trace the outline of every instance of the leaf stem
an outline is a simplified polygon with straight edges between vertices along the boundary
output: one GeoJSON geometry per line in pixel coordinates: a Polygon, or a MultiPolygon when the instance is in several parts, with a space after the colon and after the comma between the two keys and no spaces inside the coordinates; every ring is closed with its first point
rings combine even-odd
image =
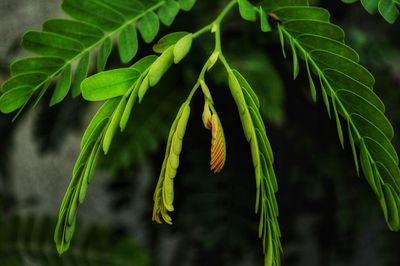
{"type": "MultiPolygon", "coordinates": [[[[193,38],[195,38],[206,32],[210,30],[215,33],[215,46],[214,50],[212,54],[218,53],[218,57],[227,69],[231,69],[225,58],[222,53],[221,46],[221,40],[220,25],[222,21],[233,7],[237,4],[237,0],[231,0],[212,23],[202,28],[193,34],[193,38]]],[[[205,74],[209,67],[210,58],[206,62],[203,67],[196,82],[191,91],[187,99],[190,102],[194,94],[200,86],[200,81],[204,79],[205,74]]]]}

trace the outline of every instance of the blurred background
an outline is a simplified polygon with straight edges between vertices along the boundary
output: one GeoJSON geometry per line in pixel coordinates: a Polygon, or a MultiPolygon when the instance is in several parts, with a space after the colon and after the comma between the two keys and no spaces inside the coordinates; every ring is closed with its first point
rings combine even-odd
{"type": "MultiPolygon", "coordinates": [[[[244,138],[237,112],[227,86],[226,76],[221,68],[217,67],[206,77],[225,131],[227,142],[227,162],[222,173],[214,175],[209,170],[210,133],[202,125],[201,118],[203,99],[199,92],[194,98],[192,114],[184,141],[180,167],[175,182],[176,203],[172,226],[155,224],[151,221],[152,197],[163,158],[167,135],[179,105],[187,96],[203,64],[213,49],[212,34],[196,39],[190,55],[171,69],[156,88],[150,90],[142,104],[135,107],[127,130],[115,136],[110,154],[102,159],[89,188],[85,203],[79,208],[77,229],[69,251],[59,258],[52,239],[59,206],[69,181],[83,131],[99,105],[71,98],[50,109],[46,100],[32,112],[26,112],[12,124],[12,116],[0,115],[0,266],[51,265],[138,265],[142,266],[263,265],[261,242],[257,237],[258,216],[254,214],[255,187],[249,147],[244,138]]],[[[319,97],[318,105],[312,102],[303,65],[298,80],[293,81],[290,59],[283,59],[277,37],[273,33],[264,34],[259,31],[258,25],[242,21],[236,11],[223,22],[223,49],[229,61],[245,75],[259,96],[262,105],[261,110],[275,155],[275,168],[279,184],[278,198],[283,249],[283,266],[400,265],[400,234],[391,232],[387,228],[377,200],[363,177],[357,177],[349,145],[342,150],[337,136],[335,123],[329,119],[319,97]]],[[[394,25],[387,24],[379,15],[371,16],[359,4],[347,5],[336,1],[310,1],[314,4],[330,9],[332,21],[345,29],[347,42],[360,54],[362,64],[372,72],[376,79],[376,93],[385,101],[387,114],[397,133],[400,125],[400,20],[394,25]]],[[[19,45],[23,31],[40,28],[45,19],[62,16],[59,0],[0,0],[0,84],[8,78],[10,62],[26,54],[19,45]]],[[[180,13],[171,29],[163,27],[159,36],[174,31],[195,31],[212,20],[226,1],[199,1],[190,13],[180,13]]],[[[107,68],[123,67],[115,49],[107,68]]],[[[142,43],[137,59],[151,53],[151,46],[142,43]]],[[[396,134],[394,143],[399,152],[400,134],[396,134]]]]}

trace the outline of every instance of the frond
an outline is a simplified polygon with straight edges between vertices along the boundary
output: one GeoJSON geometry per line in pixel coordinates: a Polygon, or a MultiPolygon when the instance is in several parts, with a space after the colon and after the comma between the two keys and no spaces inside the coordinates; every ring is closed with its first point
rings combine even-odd
{"type": "Polygon", "coordinates": [[[277,219],[278,213],[278,207],[275,195],[278,189],[277,183],[273,167],[273,153],[267,137],[265,127],[259,111],[260,106],[258,98],[245,78],[237,70],[231,70],[228,72],[229,78],[229,86],[233,97],[237,105],[245,136],[250,145],[256,181],[256,204],[255,209],[257,213],[260,212],[259,233],[259,237],[262,238],[263,246],[263,251],[265,255],[265,265],[280,265],[280,257],[281,249],[279,224],[277,219]]]}
{"type": "Polygon", "coordinates": [[[72,178],[66,192],[59,211],[59,217],[56,228],[54,238],[59,253],[65,252],[68,248],[75,228],[77,207],[84,201],[88,185],[91,181],[94,169],[97,161],[103,150],[106,155],[108,151],[118,127],[124,128],[134,102],[137,97],[138,87],[140,86],[142,78],[155,60],[156,56],[148,56],[139,61],[130,68],[113,70],[100,73],[86,80],[82,85],[85,97],[98,100],[107,100],[98,111],[88,126],[82,138],[80,154],[74,166],[72,178]]]}
{"type": "Polygon", "coordinates": [[[340,141],[344,147],[344,136],[343,129],[339,115],[346,121],[348,135],[351,149],[354,156],[355,166],[358,172],[359,164],[368,182],[378,198],[389,228],[396,231],[400,228],[399,210],[400,206],[400,171],[398,166],[399,158],[391,142],[393,135],[393,127],[384,114],[385,109],[383,103],[373,91],[374,78],[365,68],[358,63],[358,54],[344,43],[344,34],[341,28],[329,22],[329,13],[323,9],[308,6],[306,1],[299,4],[286,1],[273,1],[274,5],[265,2],[263,7],[267,13],[272,14],[271,17],[281,38],[282,46],[286,43],[291,47],[294,67],[294,73],[298,72],[299,66],[297,58],[302,58],[305,62],[312,95],[316,99],[315,86],[311,71],[317,76],[320,84],[322,98],[329,114],[333,112],[340,141]],[[360,150],[357,156],[356,145],[360,150]]]}
{"type": "Polygon", "coordinates": [[[2,94],[0,98],[0,111],[4,113],[10,113],[24,107],[34,96],[36,104],[46,92],[52,82],[56,80],[57,84],[49,105],[54,105],[60,102],[67,96],[70,88],[74,97],[81,93],[80,84],[88,74],[91,63],[91,58],[95,56],[96,49],[98,49],[96,64],[98,73],[103,71],[113,48],[112,41],[116,40],[121,61],[126,63],[133,59],[138,49],[138,31],[146,43],[150,43],[157,35],[160,27],[160,21],[166,25],[170,25],[181,8],[187,10],[193,5],[195,1],[181,1],[181,6],[177,1],[167,0],[146,1],[142,0],[64,0],[62,4],[63,11],[73,19],[52,19],[45,22],[42,31],[30,31],[25,34],[22,41],[22,47],[36,55],[18,60],[11,65],[11,78],[4,83],[1,90],[2,94]]]}
{"type": "Polygon", "coordinates": [[[184,102],[178,112],[176,118],[171,127],[169,135],[164,159],[156,189],[153,198],[154,202],[153,213],[153,220],[160,224],[164,221],[169,224],[172,224],[172,219],[168,213],[174,210],[173,204],[174,198],[174,179],[176,175],[179,164],[179,158],[182,148],[183,137],[184,137],[188,120],[190,115],[190,107],[189,102],[184,102]]]}

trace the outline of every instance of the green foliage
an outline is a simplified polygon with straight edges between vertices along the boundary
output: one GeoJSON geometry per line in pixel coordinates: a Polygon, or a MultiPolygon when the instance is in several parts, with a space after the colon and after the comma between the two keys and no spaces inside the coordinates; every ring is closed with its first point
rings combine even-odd
{"type": "Polygon", "coordinates": [[[170,130],[165,154],[165,158],[163,162],[160,175],[154,195],[154,199],[153,220],[161,224],[163,220],[167,223],[172,224],[172,219],[168,213],[174,210],[173,204],[174,198],[174,179],[176,175],[179,164],[179,157],[182,150],[183,138],[184,137],[190,113],[190,106],[188,101],[185,101],[179,110],[170,130]]]}
{"type": "MultiPolygon", "coordinates": [[[[386,21],[392,24],[396,21],[400,14],[399,8],[400,4],[400,0],[361,0],[361,3],[368,13],[373,14],[379,11],[379,12],[386,21]]],[[[345,3],[354,3],[358,1],[359,0],[341,0],[345,3]]]]}
{"type": "MultiPolygon", "coordinates": [[[[200,87],[203,94],[206,108],[203,114],[203,125],[212,131],[211,169],[220,171],[225,162],[226,155],[225,140],[221,123],[214,107],[213,92],[207,85],[206,75],[217,62],[223,66],[228,77],[227,83],[237,108],[245,137],[249,145],[256,183],[256,199],[255,210],[260,216],[258,233],[262,241],[266,266],[279,266],[281,251],[278,204],[275,195],[279,188],[273,165],[274,157],[261,114],[268,116],[266,101],[260,100],[257,94],[264,93],[261,89],[253,90],[248,81],[236,70],[232,68],[222,49],[221,27],[222,21],[232,8],[236,7],[244,20],[254,22],[258,19],[261,32],[276,32],[285,58],[287,45],[290,49],[294,79],[298,78],[301,72],[300,60],[305,62],[305,71],[313,102],[321,97],[329,116],[335,120],[339,141],[344,149],[347,135],[357,172],[361,169],[379,201],[388,227],[394,231],[400,230],[400,174],[398,156],[391,142],[395,131],[386,117],[384,104],[373,91],[375,80],[371,73],[359,64],[359,55],[344,42],[344,32],[340,27],[330,22],[330,13],[325,9],[309,6],[308,0],[284,0],[264,1],[256,6],[247,0],[231,0],[214,20],[194,33],[181,31],[168,34],[160,39],[152,48],[159,56],[150,55],[138,60],[130,67],[104,71],[113,48],[113,39],[117,42],[120,59],[124,63],[131,61],[138,51],[138,31],[145,43],[151,43],[159,33],[160,23],[170,26],[181,9],[187,11],[195,4],[194,0],[135,1],[121,0],[63,0],[63,10],[75,20],[56,19],[47,21],[43,27],[43,31],[32,31],[24,35],[22,46],[39,56],[19,60],[11,66],[12,77],[3,84],[0,100],[0,111],[7,113],[23,108],[35,94],[35,104],[43,97],[55,77],[59,77],[50,104],[55,105],[64,100],[72,85],[72,96],[81,95],[85,101],[105,101],[90,122],[82,138],[80,154],[75,164],[70,182],[61,205],[54,236],[57,249],[60,254],[68,250],[76,227],[76,218],[78,206],[83,203],[97,162],[102,154],[106,154],[112,149],[111,145],[118,130],[122,131],[126,128],[136,102],[146,104],[144,98],[149,89],[159,84],[168,70],[188,55],[196,38],[206,33],[214,34],[215,41],[214,51],[210,52],[190,93],[179,110],[169,132],[165,155],[154,197],[153,221],[172,223],[168,212],[174,211],[174,181],[180,161],[183,140],[191,111],[190,102],[200,87]],[[96,64],[98,73],[88,78],[93,52],[97,47],[98,51],[96,64]],[[213,168],[213,158],[224,158],[221,167],[213,168]],[[343,119],[347,128],[342,125],[343,119]]],[[[397,1],[383,0],[379,1],[361,1],[369,12],[378,11],[392,24],[398,16],[397,1]]],[[[146,138],[147,125],[138,130],[138,141],[146,138]]],[[[270,72],[274,72],[268,61],[266,65],[255,67],[270,72]]],[[[143,119],[151,119],[151,110],[144,109],[143,119]]],[[[271,79],[280,80],[279,74],[274,73],[271,79]]],[[[150,149],[143,140],[143,150],[150,149]]],[[[167,97],[159,99],[161,106],[167,97]]],[[[283,108],[280,100],[277,109],[283,108]]],[[[156,137],[157,146],[160,137],[156,137]]]]}
{"type": "MultiPolygon", "coordinates": [[[[104,70],[112,49],[112,40],[118,37],[118,47],[121,61],[125,63],[130,61],[136,54],[138,47],[136,28],[137,27],[145,42],[149,43],[155,38],[159,30],[159,18],[155,11],[159,10],[159,15],[165,24],[171,24],[180,8],[178,2],[169,0],[159,1],[131,1],[119,0],[115,1],[105,0],[86,0],[82,2],[77,0],[64,0],[62,5],[63,11],[75,20],[53,19],[44,23],[42,31],[32,31],[25,34],[21,45],[27,50],[39,56],[26,58],[16,61],[11,67],[12,77],[4,83],[1,90],[3,94],[0,98],[0,110],[4,113],[10,113],[24,107],[35,94],[38,101],[48,88],[48,84],[58,77],[58,84],[51,100],[50,105],[56,104],[63,100],[73,83],[72,93],[74,97],[80,94],[80,84],[89,73],[90,59],[96,48],[100,48],[97,57],[97,71],[100,72],[104,70]],[[80,62],[72,76],[71,66],[76,62],[80,62]]],[[[182,9],[189,10],[195,1],[183,1],[182,9]]]]}
{"type": "Polygon", "coordinates": [[[311,91],[315,89],[310,69],[318,76],[320,84],[322,97],[329,113],[333,110],[340,142],[344,145],[342,128],[339,114],[344,118],[348,126],[348,133],[356,167],[358,170],[358,161],[362,162],[361,167],[368,181],[379,200],[386,220],[390,229],[397,231],[400,227],[398,216],[399,205],[394,198],[399,198],[399,192],[400,172],[398,166],[398,156],[390,141],[393,137],[393,129],[389,121],[384,115],[384,105],[373,91],[374,78],[367,70],[358,63],[358,55],[350,48],[344,44],[344,33],[340,28],[329,22],[329,17],[325,16],[326,11],[309,7],[303,7],[304,11],[310,10],[310,19],[306,11],[301,20],[285,11],[285,9],[294,9],[292,5],[282,5],[277,11],[267,4],[263,7],[277,16],[277,29],[292,49],[294,72],[298,70],[297,54],[306,61],[307,71],[311,86],[311,91]],[[358,159],[354,148],[356,144],[360,147],[360,155],[358,159]],[[320,19],[315,18],[320,12],[320,19]]]}
{"type": "Polygon", "coordinates": [[[49,228],[53,227],[54,219],[47,217],[40,217],[30,215],[26,216],[15,216],[9,219],[1,219],[0,223],[2,227],[8,229],[0,231],[0,264],[8,266],[21,266],[26,265],[26,261],[39,265],[48,266],[64,265],[72,263],[77,266],[82,265],[103,265],[118,266],[139,265],[143,266],[150,265],[150,259],[144,249],[133,241],[125,237],[116,237],[116,233],[111,230],[105,230],[97,226],[86,226],[80,229],[74,246],[66,256],[59,256],[56,251],[52,248],[52,236],[49,228]]]}
{"type": "Polygon", "coordinates": [[[237,105],[246,138],[250,145],[256,180],[256,204],[255,208],[256,212],[260,211],[259,236],[263,241],[263,251],[266,256],[265,261],[265,265],[280,265],[280,253],[281,249],[280,238],[280,231],[277,219],[278,213],[278,207],[274,193],[278,190],[277,182],[272,164],[274,159],[271,147],[268,139],[266,135],[266,130],[259,111],[260,104],[256,95],[249,84],[241,74],[235,70],[228,70],[229,80],[229,87],[237,105]]]}

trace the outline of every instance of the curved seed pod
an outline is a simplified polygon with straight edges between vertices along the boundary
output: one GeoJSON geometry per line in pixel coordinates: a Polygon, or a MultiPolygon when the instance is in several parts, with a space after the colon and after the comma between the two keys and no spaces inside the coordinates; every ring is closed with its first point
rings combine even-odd
{"type": "Polygon", "coordinates": [[[206,98],[203,113],[202,118],[205,128],[211,130],[212,135],[211,148],[211,158],[210,162],[211,170],[217,173],[221,171],[225,163],[226,159],[226,145],[225,138],[222,125],[218,116],[214,108],[210,108],[210,104],[206,98]]]}
{"type": "Polygon", "coordinates": [[[171,127],[164,160],[159,178],[155,192],[153,197],[154,203],[152,220],[161,223],[165,222],[171,225],[172,220],[168,213],[174,210],[173,204],[174,196],[174,179],[176,175],[179,164],[179,158],[182,147],[182,143],[190,113],[190,107],[188,102],[185,102],[181,107],[171,127]]]}

